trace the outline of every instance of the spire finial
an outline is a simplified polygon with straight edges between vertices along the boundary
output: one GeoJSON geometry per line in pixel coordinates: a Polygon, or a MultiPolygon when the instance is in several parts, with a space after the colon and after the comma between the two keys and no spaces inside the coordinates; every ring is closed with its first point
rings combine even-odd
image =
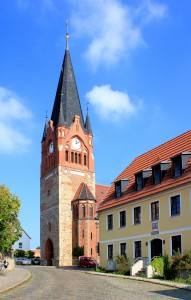
{"type": "Polygon", "coordinates": [[[69,37],[68,30],[68,19],[66,22],[66,50],[70,49],[68,47],[68,41],[69,37]]]}
{"type": "Polygon", "coordinates": [[[87,108],[87,116],[88,114],[89,106],[89,102],[88,99],[86,104],[87,106],[86,110],[87,108]]]}
{"type": "Polygon", "coordinates": [[[48,118],[48,110],[46,108],[46,121],[48,118]]]}

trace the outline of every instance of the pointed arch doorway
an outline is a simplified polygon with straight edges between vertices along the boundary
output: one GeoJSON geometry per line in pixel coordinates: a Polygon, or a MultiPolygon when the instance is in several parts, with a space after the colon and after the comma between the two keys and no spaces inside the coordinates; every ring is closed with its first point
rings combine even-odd
{"type": "Polygon", "coordinates": [[[47,266],[52,266],[53,260],[54,250],[53,252],[54,248],[53,250],[53,244],[51,240],[49,239],[48,239],[45,244],[45,257],[47,261],[47,266]]]}
{"type": "Polygon", "coordinates": [[[151,259],[156,256],[162,256],[163,251],[162,250],[162,240],[157,238],[158,239],[154,239],[150,242],[151,252],[151,259]]]}

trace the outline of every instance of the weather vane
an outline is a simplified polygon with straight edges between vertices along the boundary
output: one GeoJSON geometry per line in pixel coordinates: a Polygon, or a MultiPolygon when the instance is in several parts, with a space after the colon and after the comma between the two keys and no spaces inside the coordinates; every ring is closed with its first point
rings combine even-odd
{"type": "Polygon", "coordinates": [[[68,19],[66,22],[66,50],[70,49],[68,47],[68,41],[69,37],[68,30],[68,19]]]}

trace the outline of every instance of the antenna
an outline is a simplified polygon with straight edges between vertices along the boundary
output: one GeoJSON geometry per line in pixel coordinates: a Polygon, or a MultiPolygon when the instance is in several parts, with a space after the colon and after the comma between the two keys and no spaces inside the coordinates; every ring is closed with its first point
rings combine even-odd
{"type": "Polygon", "coordinates": [[[66,50],[69,50],[68,45],[69,34],[68,33],[68,19],[66,22],[66,50]]]}

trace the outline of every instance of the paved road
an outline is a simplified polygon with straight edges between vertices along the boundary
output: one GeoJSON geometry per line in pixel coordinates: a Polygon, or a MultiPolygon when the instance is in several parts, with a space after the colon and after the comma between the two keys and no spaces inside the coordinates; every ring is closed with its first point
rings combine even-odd
{"type": "Polygon", "coordinates": [[[13,290],[8,292],[0,297],[1,299],[27,300],[36,300],[47,299],[52,300],[56,299],[58,300],[62,299],[67,300],[81,299],[86,300],[123,300],[125,299],[134,300],[155,299],[153,300],[172,299],[180,299],[191,300],[191,292],[185,290],[154,284],[126,279],[93,275],[87,274],[78,269],[76,270],[63,268],[49,267],[28,266],[27,268],[32,274],[32,280],[13,290]]]}

